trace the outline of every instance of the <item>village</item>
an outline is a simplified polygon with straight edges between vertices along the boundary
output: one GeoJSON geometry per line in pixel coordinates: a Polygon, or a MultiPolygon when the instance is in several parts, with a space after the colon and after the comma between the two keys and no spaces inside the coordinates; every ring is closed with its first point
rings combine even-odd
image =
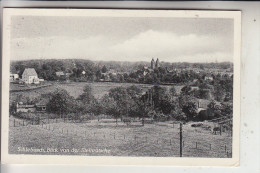
{"type": "MultiPolygon", "coordinates": [[[[93,82],[118,83],[124,83],[124,82],[132,84],[141,83],[147,79],[152,81],[151,85],[148,81],[149,86],[148,89],[144,89],[141,93],[140,98],[148,96],[150,100],[146,101],[151,105],[154,105],[153,95],[155,91],[153,91],[155,85],[166,89],[170,97],[172,102],[176,101],[180,95],[192,97],[189,101],[193,101],[195,109],[195,113],[201,117],[205,117],[203,118],[198,118],[202,120],[207,119],[213,119],[215,115],[211,115],[211,118],[205,118],[206,117],[210,117],[209,108],[210,103],[214,104],[215,108],[214,109],[220,110],[222,104],[230,106],[232,102],[232,88],[226,88],[227,92],[223,93],[220,88],[220,84],[214,84],[218,81],[230,81],[233,75],[232,70],[230,67],[226,69],[190,68],[176,68],[169,70],[168,67],[162,67],[158,58],[157,58],[156,62],[153,58],[149,66],[144,65],[138,68],[140,69],[124,72],[118,72],[114,69],[108,68],[104,65],[100,71],[99,77],[93,82]],[[167,80],[172,74],[172,78],[178,79],[182,77],[182,81],[171,83],[172,79],[167,80]],[[120,76],[126,77],[124,81],[117,80],[120,76]],[[161,82],[157,82],[159,76],[161,76],[161,82]],[[180,86],[178,93],[176,90],[176,86],[180,86]],[[132,76],[135,80],[130,80],[132,76]],[[169,91],[172,87],[174,91],[169,91]]],[[[56,83],[68,83],[73,82],[73,77],[77,76],[79,80],[84,77],[87,78],[86,70],[78,70],[56,71],[54,74],[52,83],[39,76],[34,68],[29,67],[25,68],[21,76],[16,73],[10,74],[10,84],[16,86],[20,89],[12,90],[12,85],[10,92],[21,92],[31,90],[35,90],[46,87],[52,87],[53,81],[56,83]]],[[[41,99],[37,102],[29,102],[33,104],[26,104],[19,100],[14,103],[15,109],[11,111],[16,113],[21,112],[47,112],[47,107],[48,99],[41,99]]],[[[156,111],[161,114],[164,113],[163,108],[156,111]]],[[[220,113],[216,113],[218,114],[216,118],[220,118],[220,113]]],[[[153,106],[152,110],[157,110],[153,106]]],[[[76,67],[75,62],[72,66],[76,67]]],[[[171,111],[166,113],[166,114],[170,114],[171,111]]],[[[145,116],[148,116],[148,112],[145,116]]]]}
{"type": "MultiPolygon", "coordinates": [[[[183,64],[179,64],[174,67],[167,66],[164,62],[160,63],[159,59],[152,59],[150,64],[135,64],[128,68],[106,64],[96,65],[99,68],[88,70],[89,63],[85,66],[73,61],[66,64],[59,68],[55,65],[56,71],[48,72],[49,67],[42,65],[43,72],[36,64],[23,66],[22,71],[15,64],[14,67],[19,70],[10,74],[10,112],[11,120],[10,125],[13,127],[25,127],[29,125],[50,129],[60,128],[63,124],[80,123],[88,128],[88,125],[99,128],[108,125],[109,128],[123,127],[127,129],[151,128],[153,125],[155,129],[161,123],[174,127],[180,122],[185,124],[184,129],[188,128],[193,133],[197,133],[197,128],[202,128],[201,133],[214,136],[216,135],[228,141],[232,135],[233,99],[232,83],[233,79],[232,66],[226,64],[224,68],[206,68],[207,64],[203,67],[183,67],[183,64]],[[62,67],[67,66],[71,65],[72,69],[62,67]]],[[[70,128],[66,132],[69,134],[70,128]]],[[[75,134],[81,133],[80,130],[75,134]]],[[[230,156],[230,153],[224,157],[230,156]]]]}

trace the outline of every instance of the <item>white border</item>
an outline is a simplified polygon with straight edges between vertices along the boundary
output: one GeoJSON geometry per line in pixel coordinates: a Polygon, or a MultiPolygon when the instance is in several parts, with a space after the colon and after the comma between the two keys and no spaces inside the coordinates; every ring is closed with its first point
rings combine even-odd
{"type": "Polygon", "coordinates": [[[176,11],[172,10],[111,10],[81,9],[10,9],[3,9],[3,48],[2,87],[2,138],[1,142],[2,148],[2,163],[23,164],[66,164],[109,165],[155,165],[168,166],[172,165],[179,166],[239,166],[239,135],[240,127],[239,129],[240,121],[240,58],[241,36],[241,11],[201,11],[189,10],[185,11],[181,10],[176,11]],[[189,18],[193,17],[204,18],[229,18],[234,19],[234,95],[233,140],[232,148],[233,150],[233,158],[179,158],[145,157],[127,157],[101,156],[103,157],[95,156],[70,156],[22,155],[8,155],[8,131],[9,123],[8,119],[9,111],[9,89],[10,47],[10,21],[12,15],[45,16],[99,16],[122,17],[176,17],[189,18]]]}

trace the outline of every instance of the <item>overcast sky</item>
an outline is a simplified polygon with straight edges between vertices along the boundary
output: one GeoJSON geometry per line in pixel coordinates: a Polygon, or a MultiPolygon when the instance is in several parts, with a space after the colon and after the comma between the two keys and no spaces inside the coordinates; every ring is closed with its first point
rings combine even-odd
{"type": "Polygon", "coordinates": [[[173,62],[212,62],[233,61],[233,19],[206,19],[160,18],[142,18],[87,17],[52,17],[30,16],[12,16],[11,43],[11,59],[14,60],[40,59],[40,58],[49,59],[59,58],[62,59],[69,59],[76,58],[94,60],[140,61],[149,61],[153,58],[158,58],[162,61],[173,62]]]}

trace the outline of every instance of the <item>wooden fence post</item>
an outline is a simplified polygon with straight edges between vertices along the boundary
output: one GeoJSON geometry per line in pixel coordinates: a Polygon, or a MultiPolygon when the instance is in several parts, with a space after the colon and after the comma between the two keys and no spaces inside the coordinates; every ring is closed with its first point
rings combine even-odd
{"type": "Polygon", "coordinates": [[[196,150],[197,148],[197,141],[196,143],[196,150]]]}
{"type": "Polygon", "coordinates": [[[210,151],[211,149],[211,143],[210,145],[210,151]]]}
{"type": "Polygon", "coordinates": [[[14,120],[14,128],[15,126],[15,118],[14,120]]]}
{"type": "Polygon", "coordinates": [[[182,157],[182,123],[180,123],[180,157],[182,157]]]}

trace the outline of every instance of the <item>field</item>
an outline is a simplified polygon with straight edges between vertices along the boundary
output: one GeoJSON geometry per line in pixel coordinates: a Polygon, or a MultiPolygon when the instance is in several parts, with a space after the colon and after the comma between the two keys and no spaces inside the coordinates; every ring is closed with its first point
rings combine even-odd
{"type": "MultiPolygon", "coordinates": [[[[53,120],[49,123],[41,123],[38,125],[31,125],[25,120],[15,118],[11,116],[9,120],[9,154],[37,154],[60,155],[80,155],[125,156],[180,157],[180,145],[179,124],[175,124],[171,121],[167,122],[160,122],[152,124],[146,124],[142,127],[140,121],[134,122],[129,126],[119,121],[117,126],[114,119],[89,120],[83,123],[69,122],[63,122],[61,119],[53,120]]],[[[211,131],[198,127],[191,127],[191,123],[183,125],[183,157],[204,157],[223,158],[231,156],[232,146],[232,137],[227,133],[222,133],[222,135],[213,135],[211,131]]],[[[10,101],[19,94],[30,97],[38,97],[42,94],[52,92],[59,88],[67,90],[71,96],[77,98],[83,91],[84,86],[89,83],[92,87],[95,98],[100,98],[107,93],[112,88],[120,86],[127,87],[133,85],[139,86],[144,92],[154,85],[142,84],[114,83],[91,83],[79,82],[63,83],[55,82],[50,86],[26,91],[10,93],[10,101]]],[[[183,86],[175,86],[178,94],[183,86]]],[[[161,86],[169,88],[170,86],[163,85],[161,86]]],[[[206,124],[212,126],[212,124],[206,124]]]]}
{"type": "MultiPolygon", "coordinates": [[[[118,86],[128,87],[133,85],[138,86],[144,91],[148,90],[147,89],[152,87],[154,85],[144,84],[124,83],[113,83],[103,82],[105,83],[99,82],[90,83],[84,82],[73,82],[67,83],[53,82],[51,86],[27,91],[17,92],[12,92],[10,95],[10,100],[13,100],[17,95],[22,93],[25,96],[27,96],[31,98],[33,97],[37,97],[43,94],[55,91],[55,89],[60,88],[67,90],[70,94],[72,96],[76,98],[81,94],[82,94],[84,86],[88,84],[92,87],[93,91],[95,97],[99,99],[100,98],[107,93],[111,88],[120,87],[118,86]]],[[[177,94],[178,94],[183,86],[175,86],[177,94]]],[[[171,86],[161,85],[164,87],[168,88],[171,86]]]]}
{"type": "MultiPolygon", "coordinates": [[[[126,126],[123,122],[119,122],[116,124],[114,119],[91,120],[85,123],[65,122],[61,120],[57,121],[58,122],[53,121],[48,124],[18,126],[14,127],[13,124],[14,118],[10,117],[9,146],[9,154],[30,154],[69,155],[90,155],[113,156],[142,156],[165,157],[179,157],[180,146],[179,129],[179,124],[173,124],[173,122],[163,122],[152,124],[146,124],[142,127],[140,122],[133,122],[130,126],[126,126]]],[[[209,157],[220,158],[228,157],[227,152],[232,152],[232,138],[226,132],[221,135],[213,135],[211,131],[203,129],[199,127],[191,127],[191,123],[183,125],[183,157],[209,157]]],[[[23,120],[15,119],[18,123],[23,120]]]]}

